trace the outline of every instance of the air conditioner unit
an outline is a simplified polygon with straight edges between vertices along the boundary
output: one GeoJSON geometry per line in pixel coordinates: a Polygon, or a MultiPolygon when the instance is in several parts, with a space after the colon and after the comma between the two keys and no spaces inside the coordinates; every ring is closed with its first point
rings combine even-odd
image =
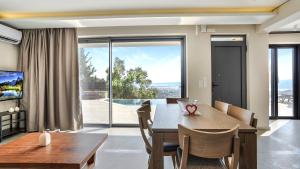
{"type": "Polygon", "coordinates": [[[0,41],[7,42],[13,44],[19,44],[21,40],[22,36],[22,32],[18,30],[14,29],[4,25],[0,24],[0,41]]]}

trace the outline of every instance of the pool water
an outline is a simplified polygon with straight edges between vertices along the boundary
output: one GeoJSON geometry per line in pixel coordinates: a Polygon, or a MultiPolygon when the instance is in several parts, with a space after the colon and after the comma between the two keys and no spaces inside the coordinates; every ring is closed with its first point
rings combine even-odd
{"type": "MultiPolygon", "coordinates": [[[[150,100],[152,105],[155,105],[165,103],[165,99],[113,99],[112,102],[115,103],[125,105],[141,105],[144,101],[149,100],[150,100]]],[[[109,101],[108,99],[105,101],[109,101]]]]}

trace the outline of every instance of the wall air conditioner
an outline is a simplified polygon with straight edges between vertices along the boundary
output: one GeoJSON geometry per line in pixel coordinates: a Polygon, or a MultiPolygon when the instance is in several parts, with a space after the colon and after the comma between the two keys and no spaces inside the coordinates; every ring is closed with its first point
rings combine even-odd
{"type": "Polygon", "coordinates": [[[22,32],[18,30],[14,29],[4,25],[0,24],[0,41],[7,42],[13,44],[19,44],[21,40],[22,36],[22,32]]]}

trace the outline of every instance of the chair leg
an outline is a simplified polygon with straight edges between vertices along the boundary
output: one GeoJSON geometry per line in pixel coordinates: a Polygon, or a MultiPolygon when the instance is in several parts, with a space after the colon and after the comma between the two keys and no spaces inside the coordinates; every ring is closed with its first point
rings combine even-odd
{"type": "Polygon", "coordinates": [[[172,160],[174,168],[175,169],[177,169],[176,159],[176,155],[172,155],[172,160]]]}
{"type": "Polygon", "coordinates": [[[176,168],[179,169],[180,165],[180,158],[179,160],[178,156],[175,155],[176,168]]]}
{"type": "Polygon", "coordinates": [[[149,155],[148,160],[148,169],[152,169],[151,162],[151,155],[149,155]]]}
{"type": "Polygon", "coordinates": [[[227,168],[230,168],[230,161],[229,163],[230,159],[229,158],[231,157],[224,157],[224,161],[227,168]]]}

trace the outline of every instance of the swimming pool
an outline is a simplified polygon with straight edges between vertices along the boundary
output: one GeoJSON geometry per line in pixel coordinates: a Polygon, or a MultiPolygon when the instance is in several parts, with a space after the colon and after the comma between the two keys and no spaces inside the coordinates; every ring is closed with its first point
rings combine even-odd
{"type": "MultiPolygon", "coordinates": [[[[141,105],[144,101],[149,100],[150,100],[152,105],[156,105],[158,104],[165,103],[165,99],[113,99],[112,102],[115,103],[125,105],[141,105]]],[[[109,101],[109,99],[106,99],[106,101],[109,101]]]]}

